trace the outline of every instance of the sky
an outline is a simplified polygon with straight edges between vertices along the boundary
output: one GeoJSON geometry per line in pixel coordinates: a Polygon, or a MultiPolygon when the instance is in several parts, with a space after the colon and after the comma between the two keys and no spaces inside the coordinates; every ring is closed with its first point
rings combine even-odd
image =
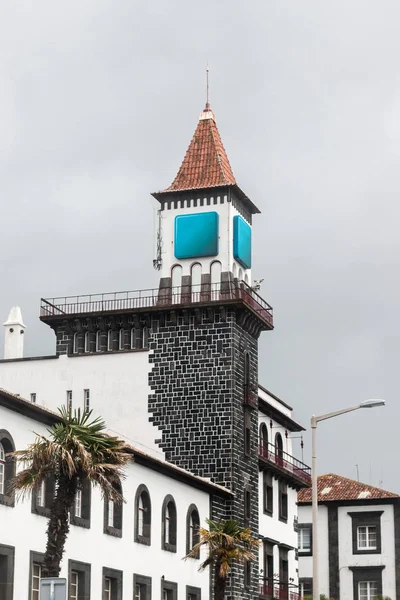
{"type": "MultiPolygon", "coordinates": [[[[369,398],[386,398],[385,408],[358,411],[318,425],[318,470],[354,478],[369,483],[400,493],[396,443],[400,413],[399,397],[400,137],[400,5],[397,0],[336,0],[330,3],[319,0],[203,0],[199,3],[182,0],[41,0],[0,1],[0,140],[1,274],[0,319],[5,320],[12,305],[21,305],[26,326],[26,355],[53,354],[54,333],[38,320],[40,298],[157,287],[158,273],[153,270],[153,204],[150,193],[168,186],[177,172],[205,102],[205,65],[210,66],[210,100],[237,182],[262,211],[253,221],[253,278],[264,278],[260,294],[274,307],[275,329],[260,337],[259,382],[295,408],[294,417],[309,429],[310,416],[354,405],[369,398]]],[[[310,431],[304,434],[304,462],[311,464],[310,431]]],[[[296,454],[301,457],[300,440],[295,439],[296,454]]]]}

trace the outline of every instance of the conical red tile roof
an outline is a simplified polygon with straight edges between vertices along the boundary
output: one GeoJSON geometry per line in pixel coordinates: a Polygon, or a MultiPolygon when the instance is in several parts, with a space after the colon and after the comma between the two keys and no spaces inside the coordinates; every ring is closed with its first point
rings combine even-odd
{"type": "Polygon", "coordinates": [[[205,109],[201,114],[198,125],[188,148],[180,168],[173,182],[164,192],[180,191],[228,185],[236,185],[236,181],[234,176],[225,150],[217,127],[215,117],[208,104],[205,109]]]}

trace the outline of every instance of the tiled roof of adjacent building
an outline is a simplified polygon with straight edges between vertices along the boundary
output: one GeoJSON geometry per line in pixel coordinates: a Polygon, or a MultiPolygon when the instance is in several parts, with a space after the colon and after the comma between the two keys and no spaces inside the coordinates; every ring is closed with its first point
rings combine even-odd
{"type": "Polygon", "coordinates": [[[188,148],[180,168],[173,182],[164,192],[180,191],[228,185],[236,185],[236,181],[234,176],[225,150],[217,127],[215,117],[208,104],[201,114],[196,130],[188,148]]]}
{"type": "MultiPolygon", "coordinates": [[[[334,474],[330,473],[318,477],[318,502],[358,500],[372,499],[399,498],[399,495],[388,491],[334,474]]],[[[303,488],[298,493],[298,504],[312,502],[312,492],[311,488],[303,488]]]]}

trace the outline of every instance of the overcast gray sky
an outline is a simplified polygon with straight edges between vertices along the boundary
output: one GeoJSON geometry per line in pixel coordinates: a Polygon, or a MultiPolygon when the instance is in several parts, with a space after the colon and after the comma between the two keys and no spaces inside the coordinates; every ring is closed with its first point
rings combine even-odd
{"type": "MultiPolygon", "coordinates": [[[[254,278],[265,278],[261,294],[274,306],[276,329],[262,335],[259,381],[294,407],[296,418],[308,426],[310,415],[344,407],[374,396],[387,398],[387,408],[355,413],[319,425],[320,472],[332,471],[355,479],[357,463],[361,480],[400,492],[397,437],[400,414],[399,372],[400,154],[400,3],[396,0],[339,0],[324,2],[320,0],[201,0],[43,0],[0,1],[0,125],[1,277],[0,316],[4,321],[12,304],[20,304],[27,325],[26,348],[28,355],[53,353],[53,333],[38,321],[40,297],[156,287],[158,275],[152,268],[153,237],[151,192],[170,185],[184,154],[204,103],[205,65],[208,59],[211,71],[211,104],[238,183],[263,212],[254,219],[254,278]]],[[[311,462],[309,433],[305,437],[304,460],[311,462]]]]}

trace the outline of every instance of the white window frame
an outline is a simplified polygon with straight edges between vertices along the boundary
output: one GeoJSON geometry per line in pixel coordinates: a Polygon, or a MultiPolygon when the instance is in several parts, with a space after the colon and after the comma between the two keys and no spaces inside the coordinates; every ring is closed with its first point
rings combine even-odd
{"type": "Polygon", "coordinates": [[[114,501],[111,499],[109,499],[108,502],[108,527],[110,527],[114,528],[114,518],[115,508],[114,501]]]}
{"type": "Polygon", "coordinates": [[[40,564],[36,563],[33,563],[32,566],[31,589],[31,600],[39,600],[40,588],[41,573],[42,569],[40,564]],[[37,594],[34,593],[37,592],[37,594]]]}
{"type": "Polygon", "coordinates": [[[374,581],[362,581],[358,582],[358,600],[375,600],[375,599],[378,594],[378,582],[374,581]],[[361,587],[362,585],[366,585],[366,594],[361,594],[361,587]],[[374,585],[375,589],[373,591],[372,589],[374,585]],[[374,592],[373,594],[370,592],[374,592]]]}
{"type": "Polygon", "coordinates": [[[165,509],[165,531],[164,542],[167,544],[171,543],[170,542],[170,536],[171,530],[170,532],[171,524],[171,520],[169,508],[169,503],[168,503],[165,509]]]}
{"type": "Polygon", "coordinates": [[[40,507],[45,507],[45,481],[44,479],[41,483],[41,484],[36,493],[36,505],[40,507]]]}
{"type": "Polygon", "coordinates": [[[79,573],[76,571],[71,571],[70,592],[69,600],[78,600],[79,596],[79,573]]]}
{"type": "Polygon", "coordinates": [[[84,343],[84,349],[85,353],[89,353],[90,349],[90,334],[87,330],[87,332],[85,332],[84,343]]]}
{"type": "Polygon", "coordinates": [[[298,532],[298,550],[301,552],[310,552],[311,550],[311,527],[299,527],[298,532]],[[304,546],[304,531],[308,532],[308,546],[304,546]]]}
{"type": "Polygon", "coordinates": [[[76,492],[74,503],[74,513],[75,517],[80,518],[82,518],[82,489],[78,488],[76,492]]]}
{"type": "Polygon", "coordinates": [[[107,335],[107,349],[108,351],[112,351],[113,349],[113,330],[111,329],[109,329],[107,335]]]}
{"type": "Polygon", "coordinates": [[[73,353],[76,354],[78,353],[78,332],[75,332],[73,338],[73,353]]]}
{"type": "Polygon", "coordinates": [[[30,399],[31,403],[34,403],[35,405],[36,401],[36,397],[37,399],[36,393],[31,393],[30,395],[30,399]]]}
{"type": "Polygon", "coordinates": [[[101,348],[101,333],[99,329],[96,333],[96,352],[99,352],[101,348]]]}
{"type": "Polygon", "coordinates": [[[193,517],[193,513],[192,512],[190,516],[189,533],[189,548],[190,550],[193,549],[195,538],[195,525],[193,517]]]}
{"type": "Polygon", "coordinates": [[[141,592],[142,588],[141,584],[137,583],[135,585],[135,593],[134,600],[142,600],[142,594],[141,592]]]}
{"type": "Polygon", "coordinates": [[[112,589],[112,584],[111,579],[106,577],[104,580],[104,599],[102,600],[112,600],[112,595],[111,597],[112,589]]]}
{"type": "Polygon", "coordinates": [[[72,410],[72,403],[73,395],[72,390],[67,390],[66,394],[67,396],[66,405],[67,403],[67,410],[72,410]]]}
{"type": "Polygon", "coordinates": [[[137,534],[140,536],[144,536],[144,518],[145,510],[143,500],[143,493],[139,495],[138,506],[138,527],[137,534]]]}
{"type": "Polygon", "coordinates": [[[361,525],[357,527],[357,549],[361,551],[370,550],[377,550],[378,534],[377,527],[374,525],[361,525]],[[365,545],[362,545],[360,538],[363,530],[365,530],[365,545]],[[376,542],[372,543],[370,539],[372,536],[372,532],[376,542]]]}
{"type": "Polygon", "coordinates": [[[146,326],[144,326],[142,332],[142,348],[147,348],[148,346],[148,327],[146,326]]]}
{"type": "Polygon", "coordinates": [[[0,494],[4,494],[5,480],[5,472],[6,458],[4,448],[0,441],[0,494]]]}
{"type": "Polygon", "coordinates": [[[90,389],[84,389],[84,412],[89,412],[90,410],[90,389]]]}

